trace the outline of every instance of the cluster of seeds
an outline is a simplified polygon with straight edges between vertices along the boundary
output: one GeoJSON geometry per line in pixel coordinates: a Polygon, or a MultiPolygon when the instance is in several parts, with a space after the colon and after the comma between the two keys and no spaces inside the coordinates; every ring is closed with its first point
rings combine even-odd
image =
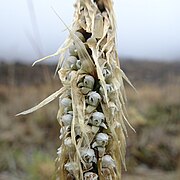
{"type": "Polygon", "coordinates": [[[57,179],[77,179],[90,180],[105,179],[109,180],[114,179],[120,179],[121,162],[124,162],[125,144],[124,132],[127,132],[124,123],[125,116],[124,97],[124,88],[122,80],[123,74],[120,69],[115,44],[115,27],[111,1],[94,0],[77,0],[75,7],[76,9],[74,22],[64,49],[65,54],[61,60],[62,66],[58,71],[64,90],[59,99],[59,110],[57,118],[61,126],[60,133],[60,137],[62,144],[58,150],[58,157],[56,161],[58,174],[57,179]]]}
{"type": "Polygon", "coordinates": [[[60,133],[60,137],[61,145],[57,152],[58,156],[56,160],[56,180],[121,180],[121,165],[125,165],[125,151],[126,147],[125,134],[127,133],[125,123],[129,124],[126,118],[126,112],[125,103],[126,99],[123,82],[123,78],[130,83],[128,79],[120,68],[115,42],[116,30],[113,10],[112,7],[112,0],[77,0],[75,7],[75,17],[71,29],[67,28],[69,32],[69,36],[62,47],[54,54],[46,57],[35,62],[35,63],[56,55],[61,54],[57,69],[61,81],[63,85],[61,89],[57,91],[36,106],[17,115],[22,115],[30,113],[42,107],[59,96],[59,109],[57,118],[61,126],[60,133]]]}

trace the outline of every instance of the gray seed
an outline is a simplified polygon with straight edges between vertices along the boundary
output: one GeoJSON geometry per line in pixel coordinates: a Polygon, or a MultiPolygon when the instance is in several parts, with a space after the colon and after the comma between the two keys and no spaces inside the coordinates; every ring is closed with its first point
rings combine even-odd
{"type": "Polygon", "coordinates": [[[77,58],[74,56],[69,56],[67,60],[68,67],[73,70],[74,70],[78,69],[76,68],[77,58]]]}
{"type": "Polygon", "coordinates": [[[92,114],[92,116],[90,120],[90,124],[91,124],[98,127],[100,126],[102,122],[104,122],[105,117],[103,113],[99,112],[96,112],[92,114]]]}
{"type": "Polygon", "coordinates": [[[74,117],[70,114],[66,114],[62,116],[62,121],[64,126],[70,126],[73,118],[74,117]]]}
{"type": "Polygon", "coordinates": [[[97,107],[101,99],[101,97],[98,93],[91,91],[93,92],[88,93],[86,101],[86,103],[92,106],[97,107]]]}
{"type": "Polygon", "coordinates": [[[109,69],[105,68],[102,70],[102,73],[105,78],[106,79],[110,77],[111,77],[111,71],[109,69]]]}
{"type": "Polygon", "coordinates": [[[75,56],[77,57],[78,55],[77,50],[75,45],[71,45],[69,48],[69,51],[70,55],[75,56]]]}
{"type": "Polygon", "coordinates": [[[84,79],[84,86],[88,88],[93,89],[95,81],[93,77],[89,75],[86,75],[84,79]]]}

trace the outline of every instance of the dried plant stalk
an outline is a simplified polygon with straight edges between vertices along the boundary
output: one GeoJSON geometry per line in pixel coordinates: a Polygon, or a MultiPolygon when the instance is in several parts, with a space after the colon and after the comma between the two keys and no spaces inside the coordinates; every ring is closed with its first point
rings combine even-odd
{"type": "Polygon", "coordinates": [[[59,71],[60,78],[67,90],[60,96],[60,106],[58,114],[58,119],[61,126],[61,136],[62,144],[58,152],[58,157],[56,161],[57,171],[57,179],[89,179],[93,180],[98,179],[121,179],[121,164],[125,164],[125,145],[126,147],[125,137],[126,129],[124,121],[127,121],[125,115],[125,93],[122,79],[124,75],[119,66],[119,62],[115,43],[116,31],[112,1],[110,0],[77,0],[75,7],[75,17],[65,49],[67,49],[67,57],[59,71]]]}
{"type": "MultiPolygon", "coordinates": [[[[116,35],[116,29],[113,9],[112,0],[77,0],[75,7],[75,14],[73,23],[71,29],[68,28],[69,32],[69,36],[65,42],[63,47],[58,50],[55,54],[47,57],[47,58],[55,55],[62,54],[58,64],[58,73],[63,86],[60,90],[56,92],[41,103],[35,107],[20,114],[26,114],[34,111],[53,100],[55,98],[59,96],[59,109],[57,118],[61,126],[60,135],[61,145],[57,152],[58,156],[56,160],[56,168],[57,180],[71,180],[75,179],[80,180],[121,180],[121,165],[123,164],[125,168],[125,155],[126,143],[125,139],[126,129],[125,122],[129,124],[126,118],[126,112],[125,103],[126,99],[123,82],[123,77],[130,83],[120,68],[115,39],[116,35]]],[[[36,62],[46,59],[44,58],[36,62]]]]}

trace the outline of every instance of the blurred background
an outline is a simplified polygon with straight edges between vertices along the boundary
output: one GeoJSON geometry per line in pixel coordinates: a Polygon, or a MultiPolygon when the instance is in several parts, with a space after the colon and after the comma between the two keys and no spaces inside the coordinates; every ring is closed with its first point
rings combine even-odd
{"type": "MultiPolygon", "coordinates": [[[[54,53],[63,42],[68,35],[68,33],[62,23],[51,9],[54,8],[67,25],[71,25],[74,10],[73,5],[75,1],[71,0],[65,2],[61,0],[41,0],[37,1],[33,0],[7,0],[0,3],[0,11],[0,124],[0,180],[24,180],[50,179],[54,177],[54,160],[56,157],[56,149],[60,146],[59,135],[59,125],[56,119],[58,107],[58,99],[44,108],[32,114],[26,116],[16,117],[14,115],[37,104],[39,102],[55,91],[61,86],[58,77],[53,77],[58,57],[53,58],[45,62],[39,64],[32,68],[31,65],[33,61],[50,54],[54,53]]],[[[117,46],[121,63],[121,67],[136,88],[138,92],[137,94],[125,83],[128,100],[127,106],[129,115],[129,120],[136,130],[136,134],[129,129],[129,136],[127,139],[127,172],[123,171],[125,180],[162,180],[180,180],[180,25],[179,21],[180,17],[180,1],[176,0],[114,0],[117,23],[117,46]]]]}

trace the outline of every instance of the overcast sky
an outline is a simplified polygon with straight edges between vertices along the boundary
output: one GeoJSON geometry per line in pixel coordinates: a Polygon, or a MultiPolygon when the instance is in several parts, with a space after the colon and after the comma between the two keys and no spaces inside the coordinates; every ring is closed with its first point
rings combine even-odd
{"type": "MultiPolygon", "coordinates": [[[[9,61],[20,59],[26,61],[32,62],[38,58],[55,52],[67,36],[67,32],[64,32],[65,27],[53,12],[51,7],[54,7],[63,20],[69,25],[71,24],[74,10],[73,6],[74,0],[0,0],[1,3],[0,8],[0,58],[3,58],[9,61]]],[[[117,32],[118,36],[118,50],[120,57],[140,58],[165,60],[180,60],[180,0],[114,0],[117,23],[118,28],[117,32]]]]}

